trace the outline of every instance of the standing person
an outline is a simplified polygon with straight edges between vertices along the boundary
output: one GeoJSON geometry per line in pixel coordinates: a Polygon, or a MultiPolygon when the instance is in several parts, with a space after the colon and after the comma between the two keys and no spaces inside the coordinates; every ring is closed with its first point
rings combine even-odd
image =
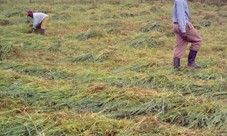
{"type": "Polygon", "coordinates": [[[199,34],[190,22],[189,9],[188,10],[187,0],[175,0],[173,8],[173,20],[174,26],[173,24],[173,29],[175,36],[176,40],[176,44],[174,48],[173,64],[174,68],[179,69],[180,67],[180,59],[184,57],[185,51],[187,47],[187,43],[189,42],[191,43],[190,50],[188,57],[188,66],[190,67],[197,68],[201,68],[195,62],[195,60],[197,53],[199,50],[201,46],[202,40],[199,34]]]}
{"type": "Polygon", "coordinates": [[[32,13],[34,12],[30,10],[27,12],[27,16],[28,16],[32,18],[33,18],[33,24],[32,29],[33,31],[39,29],[40,29],[39,31],[41,35],[44,35],[45,33],[45,27],[48,21],[48,15],[43,13],[32,13]]]}

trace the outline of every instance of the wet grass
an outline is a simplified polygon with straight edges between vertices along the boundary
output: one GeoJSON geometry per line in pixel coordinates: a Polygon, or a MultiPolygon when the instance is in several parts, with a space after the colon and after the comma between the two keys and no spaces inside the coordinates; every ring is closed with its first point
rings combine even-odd
{"type": "Polygon", "coordinates": [[[54,3],[51,8],[44,3],[16,3],[10,2],[0,5],[1,12],[0,17],[0,60],[0,135],[98,135],[167,135],[179,136],[186,135],[227,135],[227,108],[226,104],[227,86],[226,36],[226,19],[224,10],[227,6],[203,5],[189,3],[194,23],[203,38],[203,45],[196,61],[202,65],[201,69],[188,68],[186,54],[181,63],[181,70],[177,72],[172,69],[172,49],[174,45],[174,36],[172,32],[171,18],[172,4],[168,3],[140,4],[135,1],[109,1],[105,3],[54,3]],[[35,33],[29,33],[30,29],[29,25],[30,19],[26,17],[26,12],[29,8],[37,11],[46,12],[50,17],[45,36],[41,36],[35,33]]]}

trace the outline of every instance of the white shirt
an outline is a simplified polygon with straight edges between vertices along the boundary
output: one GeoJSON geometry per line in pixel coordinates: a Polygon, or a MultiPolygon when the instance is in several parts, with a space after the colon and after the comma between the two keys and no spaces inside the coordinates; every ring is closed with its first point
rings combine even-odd
{"type": "Polygon", "coordinates": [[[33,27],[32,28],[36,29],[37,25],[39,25],[44,19],[45,18],[49,15],[42,13],[33,13],[33,27]]]}

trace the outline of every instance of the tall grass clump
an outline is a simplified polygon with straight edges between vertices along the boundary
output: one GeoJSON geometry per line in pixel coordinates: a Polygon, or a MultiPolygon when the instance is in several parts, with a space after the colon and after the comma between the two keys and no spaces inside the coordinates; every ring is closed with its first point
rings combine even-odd
{"type": "Polygon", "coordinates": [[[67,59],[71,62],[104,62],[107,58],[108,60],[109,56],[108,53],[103,52],[99,53],[93,52],[88,52],[90,53],[85,53],[76,57],[71,58],[67,59]]]}
{"type": "Polygon", "coordinates": [[[0,19],[0,26],[2,26],[13,25],[13,22],[7,19],[0,19]]]}
{"type": "Polygon", "coordinates": [[[143,32],[148,32],[154,30],[154,31],[163,32],[164,31],[164,27],[160,24],[155,22],[156,23],[148,23],[140,28],[140,31],[143,32]]]}
{"type": "Polygon", "coordinates": [[[143,35],[140,35],[130,40],[126,41],[126,43],[124,43],[130,47],[135,48],[156,48],[161,47],[164,43],[164,42],[149,36],[145,35],[141,34],[143,35]]]}
{"type": "Polygon", "coordinates": [[[71,77],[69,73],[63,70],[58,69],[54,68],[50,69],[43,66],[30,66],[22,65],[15,63],[0,63],[0,68],[5,70],[9,70],[9,69],[13,70],[22,74],[26,74],[28,75],[40,77],[48,79],[66,79],[71,77]]]}
{"type": "Polygon", "coordinates": [[[94,38],[102,37],[103,35],[100,31],[96,31],[92,30],[92,31],[83,32],[78,34],[76,37],[77,40],[82,41],[83,41],[94,38]]]}
{"type": "Polygon", "coordinates": [[[19,48],[12,45],[0,45],[0,60],[9,58],[10,57],[16,56],[19,55],[19,48]]]}

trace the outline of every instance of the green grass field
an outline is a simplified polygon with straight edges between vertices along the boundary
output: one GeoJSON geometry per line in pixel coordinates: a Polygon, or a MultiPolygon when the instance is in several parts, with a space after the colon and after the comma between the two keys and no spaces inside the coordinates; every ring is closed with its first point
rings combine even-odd
{"type": "Polygon", "coordinates": [[[193,3],[189,3],[190,10],[193,24],[203,38],[203,45],[197,57],[197,63],[201,65],[202,69],[193,69],[186,66],[188,50],[181,62],[181,70],[177,72],[173,70],[172,63],[173,50],[175,39],[172,30],[172,3],[141,4],[129,0],[120,4],[112,2],[94,4],[68,3],[36,3],[10,2],[6,4],[0,3],[0,129],[0,136],[47,136],[52,135],[61,136],[65,135],[98,136],[183,136],[227,136],[227,22],[227,5],[212,5],[193,3]],[[46,36],[42,36],[36,33],[29,33],[30,29],[31,19],[26,16],[26,11],[32,9],[36,12],[46,12],[49,16],[49,21],[46,31],[46,36]]]}

